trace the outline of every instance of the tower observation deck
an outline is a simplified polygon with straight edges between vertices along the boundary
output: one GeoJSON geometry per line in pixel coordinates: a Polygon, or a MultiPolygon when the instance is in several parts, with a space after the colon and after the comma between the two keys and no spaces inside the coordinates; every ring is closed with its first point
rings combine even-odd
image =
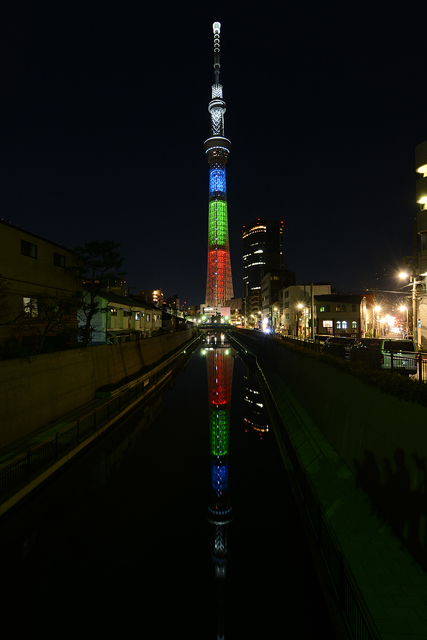
{"type": "Polygon", "coordinates": [[[214,83],[212,87],[212,98],[208,107],[211,120],[211,136],[203,143],[209,166],[209,202],[208,225],[208,244],[206,304],[210,306],[223,306],[227,300],[233,297],[233,290],[229,244],[227,203],[226,180],[226,165],[231,146],[231,141],[224,137],[224,115],[226,111],[223,95],[223,88],[219,81],[220,67],[220,33],[221,25],[217,21],[213,24],[214,44],[214,83]]]}

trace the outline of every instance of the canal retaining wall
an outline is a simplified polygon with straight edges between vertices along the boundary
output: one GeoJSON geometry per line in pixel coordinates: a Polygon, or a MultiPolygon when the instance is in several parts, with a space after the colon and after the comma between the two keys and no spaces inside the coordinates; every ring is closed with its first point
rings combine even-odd
{"type": "Polygon", "coordinates": [[[259,364],[264,371],[279,372],[287,386],[357,479],[383,515],[423,566],[427,568],[427,509],[426,504],[427,464],[427,409],[420,405],[391,396],[334,367],[319,359],[308,357],[260,334],[239,332],[240,336],[257,355],[259,364]]]}
{"type": "Polygon", "coordinates": [[[50,423],[94,398],[96,389],[104,385],[117,383],[124,378],[139,371],[141,367],[154,364],[190,339],[194,332],[190,329],[185,331],[137,341],[120,343],[115,345],[103,345],[9,360],[0,361],[0,449],[50,423]]]}

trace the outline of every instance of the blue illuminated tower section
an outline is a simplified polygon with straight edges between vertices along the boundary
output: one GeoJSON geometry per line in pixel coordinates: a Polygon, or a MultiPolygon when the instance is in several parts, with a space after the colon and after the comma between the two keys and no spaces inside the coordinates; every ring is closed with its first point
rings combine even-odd
{"type": "Polygon", "coordinates": [[[216,21],[213,25],[214,43],[214,83],[212,87],[212,98],[208,107],[211,119],[211,136],[203,143],[209,166],[209,202],[208,225],[208,248],[207,271],[206,302],[207,306],[224,306],[226,301],[233,297],[233,290],[229,244],[227,203],[226,180],[226,165],[231,146],[231,141],[224,137],[224,115],[226,110],[223,98],[223,88],[219,81],[220,65],[220,23],[216,21]]]}

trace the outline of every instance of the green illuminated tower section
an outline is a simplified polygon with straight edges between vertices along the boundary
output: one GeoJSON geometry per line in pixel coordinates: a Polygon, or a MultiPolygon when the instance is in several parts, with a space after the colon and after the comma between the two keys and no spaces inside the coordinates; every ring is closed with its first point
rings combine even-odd
{"type": "Polygon", "coordinates": [[[210,306],[224,306],[226,301],[233,297],[233,290],[229,244],[227,203],[226,180],[226,164],[231,147],[231,143],[224,135],[224,115],[226,110],[223,98],[223,88],[219,81],[220,65],[220,23],[216,21],[213,25],[214,43],[214,83],[212,87],[212,98],[208,107],[211,118],[211,136],[203,143],[209,166],[209,202],[208,225],[208,244],[206,304],[210,306]]]}

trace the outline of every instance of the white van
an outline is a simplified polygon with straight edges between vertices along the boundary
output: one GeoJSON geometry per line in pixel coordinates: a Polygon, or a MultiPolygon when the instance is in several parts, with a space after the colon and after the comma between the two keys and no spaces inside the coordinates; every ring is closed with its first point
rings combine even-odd
{"type": "Polygon", "coordinates": [[[407,339],[362,338],[357,340],[352,350],[351,360],[367,360],[358,356],[363,354],[359,350],[368,350],[378,354],[378,357],[371,359],[371,363],[385,370],[392,370],[407,375],[412,375],[417,373],[417,355],[414,341],[407,339]],[[354,350],[357,350],[356,354],[354,350]]]}
{"type": "Polygon", "coordinates": [[[382,354],[381,367],[383,369],[393,369],[400,373],[404,373],[408,375],[414,375],[417,371],[416,349],[413,340],[403,339],[382,339],[381,354],[382,354]]]}

